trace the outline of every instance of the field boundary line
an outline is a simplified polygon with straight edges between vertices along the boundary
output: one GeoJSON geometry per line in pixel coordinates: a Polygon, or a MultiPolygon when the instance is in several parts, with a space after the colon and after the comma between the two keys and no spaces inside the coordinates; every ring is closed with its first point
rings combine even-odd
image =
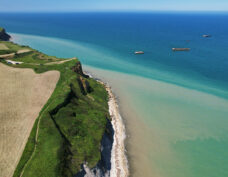
{"type": "Polygon", "coordinates": [[[36,150],[38,137],[39,131],[40,119],[41,121],[42,116],[44,113],[49,107],[53,101],[42,111],[42,112],[40,116],[38,118],[38,122],[36,131],[35,144],[32,154],[29,159],[24,166],[20,174],[20,177],[22,177],[24,173],[24,171],[27,166],[33,157],[34,155],[36,150]]]}

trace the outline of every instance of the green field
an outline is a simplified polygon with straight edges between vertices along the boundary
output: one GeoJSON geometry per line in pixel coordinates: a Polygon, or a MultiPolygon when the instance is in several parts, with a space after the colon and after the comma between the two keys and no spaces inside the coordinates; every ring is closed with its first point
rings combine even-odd
{"type": "MultiPolygon", "coordinates": [[[[106,129],[107,121],[109,117],[108,108],[108,96],[104,86],[93,79],[87,77],[81,73],[80,66],[80,62],[76,59],[61,64],[45,65],[48,63],[62,61],[64,60],[55,57],[51,57],[41,53],[33,49],[29,52],[24,54],[16,54],[12,60],[25,62],[19,65],[9,65],[13,67],[32,68],[37,73],[41,73],[52,70],[56,70],[61,73],[60,78],[57,84],[56,88],[51,97],[41,111],[35,123],[20,161],[14,173],[14,177],[22,176],[27,177],[43,177],[72,176],[78,173],[83,163],[87,162],[89,167],[94,167],[101,159],[100,147],[102,138],[106,129]]],[[[31,48],[24,46],[20,46],[10,42],[0,42],[5,44],[10,50],[4,50],[5,53],[17,52],[18,50],[31,48]]],[[[4,60],[0,60],[0,62],[7,64],[4,60]]]]}

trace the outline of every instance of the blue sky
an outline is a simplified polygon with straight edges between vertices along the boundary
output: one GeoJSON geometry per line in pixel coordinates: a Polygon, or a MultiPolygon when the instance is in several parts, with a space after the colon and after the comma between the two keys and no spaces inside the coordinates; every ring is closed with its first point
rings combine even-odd
{"type": "Polygon", "coordinates": [[[11,11],[15,12],[20,11],[20,12],[27,11],[31,12],[40,11],[46,11],[44,12],[53,11],[174,11],[228,11],[228,0],[0,0],[0,12],[11,11]]]}

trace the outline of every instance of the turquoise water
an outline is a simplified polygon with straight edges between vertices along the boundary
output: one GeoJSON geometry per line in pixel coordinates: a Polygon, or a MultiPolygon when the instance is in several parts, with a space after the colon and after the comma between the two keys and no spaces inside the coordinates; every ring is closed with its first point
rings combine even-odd
{"type": "Polygon", "coordinates": [[[85,66],[85,68],[96,76],[109,82],[120,101],[120,108],[124,117],[128,131],[127,146],[129,158],[131,176],[186,177],[224,177],[228,176],[228,95],[228,34],[227,14],[161,14],[125,13],[121,14],[101,13],[96,14],[84,13],[74,14],[0,14],[0,21],[11,33],[15,42],[31,46],[50,55],[62,57],[70,57],[77,56],[85,66]],[[191,47],[191,52],[172,52],[171,47],[191,47]],[[137,56],[133,54],[135,50],[145,50],[145,55],[137,56]],[[202,38],[202,34],[212,34],[212,38],[202,38]]]}
{"type": "Polygon", "coordinates": [[[98,77],[106,80],[112,85],[113,89],[119,97],[123,111],[129,133],[128,141],[130,152],[130,161],[133,167],[134,176],[151,176],[180,177],[185,176],[189,177],[202,176],[227,176],[228,138],[227,129],[228,119],[227,120],[228,111],[228,101],[224,99],[212,95],[176,85],[145,78],[102,70],[101,72],[96,69],[90,69],[92,73],[97,73],[98,77]]]}

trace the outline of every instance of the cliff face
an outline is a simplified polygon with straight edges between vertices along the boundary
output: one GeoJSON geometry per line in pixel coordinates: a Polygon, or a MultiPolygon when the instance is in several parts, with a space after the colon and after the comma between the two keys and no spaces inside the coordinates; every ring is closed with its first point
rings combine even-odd
{"type": "Polygon", "coordinates": [[[0,40],[5,41],[10,41],[8,40],[12,37],[6,33],[5,29],[0,27],[0,40]]]}
{"type": "Polygon", "coordinates": [[[83,73],[82,66],[79,60],[73,68],[72,66],[72,70],[78,74],[86,78],[90,77],[88,76],[83,73]]]}
{"type": "Polygon", "coordinates": [[[81,91],[83,94],[84,95],[88,94],[86,93],[91,93],[93,90],[88,81],[83,78],[82,76],[79,76],[77,80],[78,80],[78,83],[80,87],[81,91]]]}
{"type": "Polygon", "coordinates": [[[111,157],[112,145],[114,140],[113,138],[114,134],[114,130],[111,123],[109,119],[107,119],[106,131],[105,132],[102,139],[101,144],[101,159],[94,168],[90,168],[85,164],[84,163],[81,167],[81,171],[74,176],[76,177],[108,177],[110,176],[111,166],[111,157]]]}
{"type": "MultiPolygon", "coordinates": [[[[95,167],[91,168],[88,167],[86,162],[83,164],[81,164],[81,171],[74,175],[74,177],[108,177],[110,176],[111,164],[111,155],[112,147],[114,139],[113,137],[114,135],[114,130],[112,125],[110,119],[106,118],[107,123],[106,124],[105,131],[102,138],[101,143],[100,152],[101,158],[98,162],[95,167]]],[[[93,88],[90,85],[86,78],[89,78],[89,76],[85,75],[82,69],[81,63],[77,62],[75,66],[71,69],[78,74],[80,75],[77,79],[81,92],[83,95],[87,95],[89,93],[93,92],[93,88]]]]}

